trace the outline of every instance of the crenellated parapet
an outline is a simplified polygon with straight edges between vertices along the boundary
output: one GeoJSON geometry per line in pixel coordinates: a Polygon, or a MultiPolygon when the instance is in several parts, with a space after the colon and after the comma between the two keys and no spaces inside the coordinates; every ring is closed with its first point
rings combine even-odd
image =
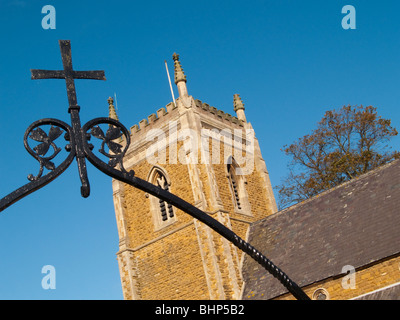
{"type": "Polygon", "coordinates": [[[208,114],[206,115],[216,118],[214,119],[225,121],[229,124],[238,125],[236,126],[243,127],[243,122],[238,119],[237,117],[233,116],[230,114],[216,108],[198,99],[195,99],[195,105],[197,110],[202,114],[208,114]]]}
{"type": "Polygon", "coordinates": [[[159,109],[158,109],[156,113],[154,113],[150,114],[147,118],[143,119],[138,123],[140,124],[136,124],[130,127],[131,135],[137,134],[141,132],[142,131],[146,131],[151,129],[154,128],[156,123],[172,120],[171,117],[172,114],[178,113],[178,108],[174,105],[173,101],[165,106],[159,109]]]}
{"type": "MultiPolygon", "coordinates": [[[[171,120],[171,113],[178,113],[178,108],[172,102],[164,107],[159,109],[154,113],[150,114],[147,118],[143,119],[137,124],[130,127],[131,134],[133,135],[145,130],[154,129],[158,122],[163,122],[166,120],[171,120]]],[[[201,114],[204,114],[212,117],[217,120],[225,122],[230,125],[235,125],[239,127],[243,127],[244,122],[238,119],[237,117],[216,108],[198,99],[194,99],[196,110],[201,114]]]]}

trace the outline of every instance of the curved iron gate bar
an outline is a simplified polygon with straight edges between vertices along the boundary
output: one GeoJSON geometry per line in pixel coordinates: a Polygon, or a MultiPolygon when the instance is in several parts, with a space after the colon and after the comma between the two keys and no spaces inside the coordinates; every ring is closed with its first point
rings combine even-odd
{"type": "Polygon", "coordinates": [[[42,125],[56,125],[60,127],[66,131],[70,139],[69,144],[71,145],[71,149],[66,159],[57,167],[44,176],[41,176],[34,180],[28,183],[4,197],[5,198],[0,199],[0,212],[26,196],[50,183],[67,169],[72,162],[75,157],[74,138],[71,134],[72,133],[72,129],[69,125],[62,121],[55,119],[42,119],[33,123],[29,126],[25,132],[24,139],[24,143],[25,147],[30,154],[36,159],[40,162],[39,157],[31,149],[28,144],[27,139],[30,132],[34,129],[42,125]]]}
{"type": "MultiPolygon", "coordinates": [[[[128,172],[125,170],[121,171],[113,168],[94,155],[86,139],[83,139],[83,144],[87,159],[99,170],[113,178],[126,183],[132,186],[148,193],[167,202],[190,215],[208,226],[232,243],[244,252],[248,254],[261,265],[270,273],[281,282],[284,287],[298,300],[311,300],[298,285],[294,282],[281,270],[271,261],[256,249],[237,235],[231,230],[201,210],[173,194],[146,181],[134,176],[134,171],[128,172]]],[[[95,124],[104,123],[112,124],[120,128],[125,132],[128,132],[125,150],[125,152],[130,143],[130,135],[126,128],[119,122],[110,118],[98,118],[89,122],[82,127],[83,131],[82,134],[83,138],[87,138],[86,131],[95,124]]]]}
{"type": "Polygon", "coordinates": [[[105,80],[104,71],[74,71],[72,67],[70,40],[59,40],[64,70],[31,70],[32,79],[65,79],[67,87],[67,92],[69,103],[68,111],[71,115],[71,126],[57,119],[43,119],[35,122],[29,126],[24,135],[24,144],[29,153],[40,163],[39,173],[36,177],[28,176],[31,182],[16,190],[0,200],[0,212],[6,208],[27,195],[39,189],[52,181],[68,168],[74,158],[76,158],[81,184],[81,194],[84,198],[90,195],[90,187],[87,175],[85,159],[87,159],[98,169],[111,177],[144,191],[165,201],[204,223],[250,256],[281,282],[296,299],[303,300],[311,300],[301,288],[267,258],[257,250],[238,236],[231,230],[196,207],[169,192],[135,176],[133,171],[127,172],[123,166],[122,159],[130,144],[130,133],[120,122],[110,118],[98,118],[90,121],[81,127],[79,112],[80,108],[77,104],[74,79],[88,79],[105,80]],[[58,132],[47,135],[43,132],[37,132],[29,137],[48,144],[43,149],[37,148],[35,153],[30,147],[27,141],[29,133],[41,125],[57,125],[66,131],[65,139],[71,143],[66,148],[69,153],[68,157],[57,167],[48,162],[58,153],[57,149],[51,138],[55,139],[59,136],[58,132]],[[103,162],[91,152],[93,146],[87,142],[92,136],[103,140],[100,151],[104,155],[110,158],[109,165],[103,162]],[[125,134],[126,145],[123,151],[122,146],[111,141],[125,134]],[[93,129],[96,124],[107,124],[111,126],[105,135],[100,128],[93,129]],[[54,154],[49,157],[44,157],[50,145],[54,148],[54,154]],[[106,143],[112,153],[107,154],[103,149],[106,143]],[[51,171],[42,177],[43,166],[51,171]],[[119,164],[120,170],[113,168],[119,164]],[[86,132],[92,128],[92,133],[86,132]],[[120,133],[114,130],[119,129],[120,133]]]}

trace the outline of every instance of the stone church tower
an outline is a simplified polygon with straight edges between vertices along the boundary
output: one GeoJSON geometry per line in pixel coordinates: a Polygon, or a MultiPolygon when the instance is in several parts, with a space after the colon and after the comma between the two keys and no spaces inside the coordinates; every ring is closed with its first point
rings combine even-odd
{"type": "MultiPolygon", "coordinates": [[[[134,169],[135,175],[175,194],[209,214],[246,240],[250,223],[261,219],[277,211],[276,205],[267,170],[251,125],[246,119],[244,105],[238,94],[234,95],[233,105],[237,118],[190,96],[187,89],[186,79],[177,54],[173,54],[175,82],[180,95],[177,99],[131,128],[132,143],[124,159],[124,165],[127,170],[134,169]]],[[[241,299],[244,284],[242,274],[243,253],[209,228],[189,215],[154,197],[121,182],[113,180],[113,194],[119,237],[118,259],[124,299],[241,299]]],[[[110,99],[110,117],[117,117],[110,99]]]]}

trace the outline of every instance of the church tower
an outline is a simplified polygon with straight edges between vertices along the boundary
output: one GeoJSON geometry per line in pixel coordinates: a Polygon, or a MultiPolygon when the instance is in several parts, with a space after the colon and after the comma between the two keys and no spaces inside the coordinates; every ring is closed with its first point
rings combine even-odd
{"type": "MultiPolygon", "coordinates": [[[[124,158],[124,165],[127,170],[134,169],[135,175],[165,189],[191,203],[231,229],[243,239],[247,239],[249,224],[276,212],[276,205],[267,169],[251,124],[246,120],[244,104],[238,93],[233,96],[233,106],[237,116],[233,116],[188,95],[187,80],[177,54],[173,54],[174,78],[179,94],[177,99],[131,127],[131,145],[124,158]]],[[[183,300],[188,299],[241,299],[244,284],[241,271],[244,254],[208,227],[190,216],[165,202],[121,182],[113,180],[113,195],[119,238],[118,260],[124,299],[142,299],[146,300],[161,299],[183,300]]],[[[110,99],[110,117],[117,118],[110,99]]]]}

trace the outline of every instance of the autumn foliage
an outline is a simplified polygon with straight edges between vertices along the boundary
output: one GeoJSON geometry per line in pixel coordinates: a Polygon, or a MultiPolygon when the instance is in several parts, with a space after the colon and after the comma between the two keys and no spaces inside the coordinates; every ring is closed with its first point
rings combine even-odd
{"type": "Polygon", "coordinates": [[[390,151],[389,140],[398,134],[397,130],[391,126],[391,121],[380,117],[377,113],[376,108],[371,106],[365,107],[357,107],[345,106],[338,110],[327,111],[315,130],[310,134],[300,138],[289,146],[285,145],[282,150],[293,159],[289,165],[289,173],[281,185],[277,186],[279,194],[279,205],[281,209],[309,198],[319,193],[329,189],[400,157],[400,153],[396,151],[390,151]]]}

